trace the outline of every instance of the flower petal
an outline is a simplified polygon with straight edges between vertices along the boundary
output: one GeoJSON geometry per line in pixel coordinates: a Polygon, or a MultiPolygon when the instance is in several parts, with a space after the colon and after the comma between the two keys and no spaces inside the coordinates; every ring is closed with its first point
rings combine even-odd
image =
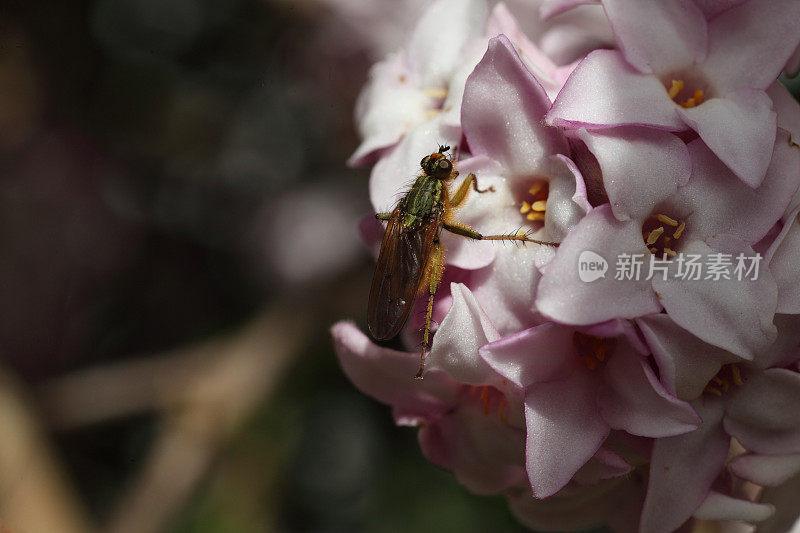
{"type": "Polygon", "coordinates": [[[698,519],[707,520],[737,520],[749,522],[761,522],[771,517],[775,511],[775,507],[769,504],[762,504],[736,498],[713,491],[711,491],[701,505],[695,512],[693,516],[698,519]]]}
{"type": "Polygon", "coordinates": [[[741,387],[731,401],[724,422],[725,430],[738,440],[746,449],[758,453],[782,455],[800,453],[800,376],[797,372],[785,369],[769,369],[762,372],[747,373],[745,385],[741,387]]]}
{"type": "Polygon", "coordinates": [[[438,369],[443,370],[460,382],[475,385],[490,385],[499,384],[500,378],[479,355],[478,350],[481,346],[499,339],[500,336],[471,292],[464,284],[454,283],[450,285],[453,302],[450,310],[444,318],[434,336],[430,352],[427,357],[427,366],[429,370],[438,369]]]}
{"type": "Polygon", "coordinates": [[[756,188],[762,183],[772,155],[777,123],[777,113],[773,111],[771,99],[761,90],[744,88],[720,98],[712,98],[693,108],[685,109],[681,108],[677,111],[687,125],[694,129],[713,152],[743,181],[751,187],[756,188]]]}
{"type": "Polygon", "coordinates": [[[777,237],[766,253],[765,258],[767,264],[776,281],[778,288],[778,301],[776,313],[800,314],[800,271],[796,262],[800,256],[800,209],[793,212],[777,237]]]}
{"type": "Polygon", "coordinates": [[[579,170],[571,160],[562,154],[558,154],[545,159],[541,168],[541,173],[548,178],[549,190],[546,206],[545,219],[546,237],[559,243],[591,208],[586,197],[585,185],[579,170]]]}
{"type": "Polygon", "coordinates": [[[655,129],[636,126],[624,126],[616,128],[590,132],[584,129],[578,130],[578,135],[584,142],[600,164],[604,185],[615,217],[622,221],[633,219],[642,220],[648,216],[654,207],[688,182],[691,172],[691,161],[686,144],[673,134],[655,129]]]}
{"type": "Polygon", "coordinates": [[[609,358],[605,368],[603,384],[599,389],[598,400],[602,416],[613,429],[621,429],[635,435],[650,437],[663,437],[677,435],[694,430],[701,422],[689,404],[670,395],[659,382],[644,358],[634,352],[626,342],[619,342],[615,351],[609,358]]]}
{"type": "Polygon", "coordinates": [[[774,343],[762,352],[758,354],[754,362],[759,368],[764,369],[776,366],[786,366],[800,358],[800,315],[788,314],[776,314],[774,318],[774,323],[778,331],[777,337],[774,343]]]}
{"type": "Polygon", "coordinates": [[[750,243],[760,241],[781,217],[792,196],[797,189],[800,172],[800,151],[790,147],[787,133],[779,130],[775,143],[771,162],[764,180],[759,188],[754,189],[738,181],[700,139],[690,142],[689,149],[693,166],[692,177],[686,186],[680,188],[669,202],[675,212],[672,217],[686,216],[686,229],[684,237],[706,239],[715,235],[725,233],[735,235],[750,243]]]}
{"type": "Polygon", "coordinates": [[[456,403],[461,386],[442,371],[429,371],[422,381],[412,379],[418,367],[418,354],[405,353],[380,347],[371,342],[355,325],[347,322],[338,322],[331,330],[333,336],[335,352],[346,375],[360,390],[384,403],[402,407],[407,414],[429,419],[450,410],[456,403]]]}
{"type": "Polygon", "coordinates": [[[539,14],[541,19],[546,20],[572,9],[580,5],[593,4],[599,4],[601,0],[544,0],[541,2],[539,14]]]}
{"type": "Polygon", "coordinates": [[[787,130],[795,140],[800,140],[800,104],[780,81],[776,81],[765,91],[772,101],[773,107],[777,113],[777,127],[787,130]]]}
{"type": "MultiPolygon", "coordinates": [[[[603,277],[587,283],[580,279],[578,267],[581,254],[587,251],[597,254],[613,267],[617,258],[622,254],[637,254],[647,260],[652,256],[644,245],[639,224],[635,221],[621,222],[613,218],[610,205],[606,204],[592,210],[575,227],[561,244],[554,259],[548,264],[540,282],[536,302],[536,306],[541,313],[559,322],[580,325],[592,324],[618,318],[630,318],[659,312],[661,308],[647,280],[642,275],[641,280],[615,280],[613,274],[606,272],[603,277]]],[[[642,270],[646,273],[646,263],[642,270]]]]}
{"type": "Polygon", "coordinates": [[[472,401],[462,405],[438,419],[421,427],[418,436],[422,452],[428,460],[453,471],[457,480],[471,491],[478,494],[495,494],[526,483],[527,477],[523,464],[525,441],[524,431],[514,428],[503,422],[496,412],[485,413],[481,406],[472,401]]]}
{"type": "Polygon", "coordinates": [[[427,120],[427,112],[435,107],[435,99],[423,92],[414,75],[409,69],[405,55],[399,52],[374,65],[370,71],[369,79],[358,98],[356,105],[356,121],[359,132],[363,140],[347,163],[353,166],[364,164],[375,151],[391,146],[399,141],[408,128],[427,120]]]}
{"type": "Polygon", "coordinates": [[[630,472],[634,468],[619,455],[603,445],[597,452],[573,477],[574,482],[584,485],[592,485],[606,479],[610,479],[622,476],[630,472]]]}
{"type": "Polygon", "coordinates": [[[566,79],[562,69],[557,66],[538,46],[531,42],[522,30],[514,16],[504,2],[499,2],[493,9],[487,25],[487,35],[491,37],[503,34],[513,43],[521,60],[545,90],[549,98],[555,97],[566,79]]]}
{"type": "Polygon", "coordinates": [[[575,69],[556,99],[547,115],[548,123],[565,127],[577,127],[584,126],[590,129],[597,129],[619,125],[648,125],[672,131],[678,131],[686,129],[676,112],[677,105],[671,100],[660,80],[652,75],[639,73],[626,63],[620,52],[609,50],[597,50],[590,53],[575,69]]]}
{"type": "Polygon", "coordinates": [[[529,176],[535,173],[540,163],[547,155],[567,152],[566,142],[557,129],[543,125],[541,121],[550,104],[545,91],[521,61],[513,46],[504,35],[490,40],[486,53],[467,81],[462,108],[462,125],[472,154],[489,156],[498,161],[514,176],[529,176]]]}
{"type": "Polygon", "coordinates": [[[668,533],[675,530],[691,517],[706,497],[713,481],[721,471],[726,459],[730,440],[723,430],[720,422],[724,411],[722,402],[698,400],[692,404],[704,422],[697,430],[685,434],[656,440],[651,458],[649,484],[642,515],[640,530],[650,533],[668,533]]]}
{"type": "MultiPolygon", "coordinates": [[[[761,269],[756,280],[745,276],[740,281],[733,273],[733,266],[730,267],[731,279],[708,279],[707,272],[702,273],[706,278],[698,280],[683,279],[677,275],[676,262],[670,262],[670,273],[665,281],[660,274],[653,278],[652,285],[668,314],[677,324],[702,340],[746,359],[751,360],[775,340],[777,333],[773,320],[777,297],[777,285],[767,269],[761,269]]],[[[687,255],[698,255],[701,266],[713,263],[713,253],[727,254],[735,266],[735,259],[740,253],[746,258],[754,257],[755,253],[746,243],[732,236],[720,236],[710,240],[712,247],[700,242],[689,242],[681,251],[687,255]]]]}
{"type": "Polygon", "coordinates": [[[541,274],[535,266],[535,252],[529,246],[499,246],[495,243],[497,250],[494,262],[488,267],[471,271],[466,285],[473,287],[473,292],[499,333],[504,336],[524,329],[542,321],[541,316],[530,306],[541,274]]]}
{"type": "Polygon", "coordinates": [[[527,432],[527,469],[534,496],[540,498],[551,496],[564,487],[572,477],[596,452],[611,430],[597,411],[596,397],[598,381],[584,372],[576,371],[565,379],[535,384],[528,388],[525,397],[525,409],[527,432]]]}
{"type": "Polygon", "coordinates": [[[705,15],[708,20],[710,20],[721,12],[747,0],[694,0],[697,5],[705,15]]]}
{"type": "Polygon", "coordinates": [[[480,356],[499,374],[521,388],[532,384],[563,379],[574,371],[575,351],[573,341],[574,329],[569,327],[548,322],[483,346],[480,350],[480,356]]]}
{"type": "Polygon", "coordinates": [[[762,486],[778,486],[800,473],[800,454],[782,455],[768,455],[747,454],[736,457],[729,465],[732,472],[737,476],[762,486]]]}
{"type": "Polygon", "coordinates": [[[710,380],[716,375],[723,364],[740,359],[728,352],[704,342],[679,326],[667,314],[655,314],[635,319],[651,349],[659,368],[659,375],[667,390],[679,398],[689,400],[699,397],[710,380]]]}
{"type": "Polygon", "coordinates": [[[456,68],[464,45],[471,39],[481,37],[489,11],[484,0],[435,0],[424,12],[413,32],[407,47],[411,68],[420,75],[422,86],[426,88],[447,88],[449,80],[456,68]]]}
{"type": "Polygon", "coordinates": [[[800,36],[796,30],[800,14],[800,3],[793,0],[749,0],[723,12],[709,23],[709,52],[702,69],[706,75],[717,87],[721,94],[744,87],[764,89],[774,82],[798,44],[800,36]],[[748,42],[747,46],[740,45],[748,42]]]}
{"type": "Polygon", "coordinates": [[[689,0],[603,0],[603,5],[610,21],[620,47],[627,61],[642,73],[666,74],[689,67],[705,59],[708,44],[706,21],[702,12],[689,0]]]}

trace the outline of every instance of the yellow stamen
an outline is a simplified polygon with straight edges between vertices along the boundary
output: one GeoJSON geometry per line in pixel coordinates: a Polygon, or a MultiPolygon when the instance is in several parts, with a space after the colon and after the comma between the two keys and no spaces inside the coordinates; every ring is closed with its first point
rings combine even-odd
{"type": "Polygon", "coordinates": [[[723,380],[718,376],[714,376],[712,379],[712,381],[718,385],[722,385],[723,384],[723,380]]]}
{"type": "Polygon", "coordinates": [[[685,108],[691,108],[696,107],[697,103],[694,97],[688,99],[682,103],[680,105],[685,108]]]}
{"type": "Polygon", "coordinates": [[[659,227],[651,231],[647,239],[646,244],[649,246],[653,245],[664,232],[664,227],[659,227]]]}
{"type": "Polygon", "coordinates": [[[583,360],[585,364],[589,370],[594,370],[596,369],[598,365],[598,361],[594,358],[590,356],[583,356],[583,360]]]}
{"type": "Polygon", "coordinates": [[[652,247],[648,249],[650,250],[649,251],[654,254],[658,252],[657,248],[656,247],[652,247]]]}
{"type": "Polygon", "coordinates": [[[680,237],[685,229],[686,225],[685,222],[681,222],[681,223],[678,227],[673,234],[673,237],[676,239],[680,238],[680,237]]]}
{"type": "Polygon", "coordinates": [[[500,405],[498,410],[498,414],[500,419],[502,422],[506,422],[506,414],[508,409],[509,403],[505,400],[503,400],[500,405]]]}
{"type": "Polygon", "coordinates": [[[542,212],[546,211],[546,201],[542,200],[539,200],[534,202],[531,206],[534,211],[537,211],[542,212]]]}
{"type": "Polygon", "coordinates": [[[431,109],[426,111],[426,117],[429,119],[436,117],[441,111],[438,109],[431,109]]]}
{"type": "Polygon", "coordinates": [[[483,403],[483,408],[484,414],[489,414],[489,409],[490,399],[488,391],[488,387],[482,387],[482,391],[480,397],[480,398],[483,403]]]}
{"type": "Polygon", "coordinates": [[[447,95],[447,91],[442,88],[427,88],[423,90],[425,94],[433,98],[439,98],[444,99],[447,95]]]}
{"type": "Polygon", "coordinates": [[[536,181],[529,189],[529,193],[534,196],[539,192],[541,191],[545,184],[541,181],[536,181]]]}
{"type": "Polygon", "coordinates": [[[731,364],[730,369],[731,367],[731,371],[733,378],[733,382],[738,386],[740,386],[744,384],[744,383],[741,377],[741,373],[739,368],[735,364],[731,364]]]}
{"type": "Polygon", "coordinates": [[[722,396],[722,392],[719,390],[709,385],[705,387],[704,391],[707,392],[711,393],[718,396],[722,396]]]}
{"type": "Polygon", "coordinates": [[[596,351],[595,358],[599,361],[601,362],[605,360],[606,345],[600,345],[596,347],[596,351]]]}
{"type": "Polygon", "coordinates": [[[678,226],[678,221],[677,221],[666,215],[662,214],[658,214],[656,218],[661,222],[668,225],[673,227],[678,226]]]}
{"type": "Polygon", "coordinates": [[[668,257],[673,258],[677,256],[677,253],[673,250],[667,247],[665,247],[664,250],[664,252],[668,257]]]}
{"type": "Polygon", "coordinates": [[[533,221],[544,221],[545,217],[544,213],[538,212],[532,212],[527,215],[526,219],[533,221]]]}
{"type": "Polygon", "coordinates": [[[702,103],[704,99],[704,93],[702,89],[699,89],[694,92],[692,100],[693,99],[696,103],[698,105],[702,103]]]}
{"type": "Polygon", "coordinates": [[[674,99],[677,95],[684,87],[684,81],[680,80],[672,80],[670,89],[668,90],[669,98],[674,99]]]}
{"type": "Polygon", "coordinates": [[[531,210],[531,206],[527,201],[523,201],[522,206],[519,211],[523,214],[527,213],[531,210]]]}

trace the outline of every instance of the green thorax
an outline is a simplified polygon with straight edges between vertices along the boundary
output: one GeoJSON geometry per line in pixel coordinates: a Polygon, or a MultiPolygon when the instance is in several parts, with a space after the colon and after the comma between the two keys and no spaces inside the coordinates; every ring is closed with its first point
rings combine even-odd
{"type": "Polygon", "coordinates": [[[425,219],[432,215],[440,202],[442,194],[442,184],[441,180],[425,174],[417,178],[411,189],[405,197],[403,201],[403,210],[405,214],[404,222],[404,226],[408,228],[416,228],[425,219]]]}

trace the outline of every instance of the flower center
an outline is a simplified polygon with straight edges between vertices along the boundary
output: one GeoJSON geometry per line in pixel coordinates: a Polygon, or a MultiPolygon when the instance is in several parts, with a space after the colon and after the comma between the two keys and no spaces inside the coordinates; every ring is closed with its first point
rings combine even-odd
{"type": "Polygon", "coordinates": [[[664,257],[665,255],[670,258],[677,256],[676,248],[678,239],[680,239],[686,228],[686,223],[664,214],[656,214],[645,221],[642,234],[644,241],[651,253],[659,257],[664,257]]]}
{"type": "Polygon", "coordinates": [[[536,180],[528,190],[531,197],[528,201],[523,201],[520,210],[522,214],[526,215],[526,219],[530,221],[545,221],[546,205],[549,193],[549,183],[544,180],[536,180]]]}
{"type": "Polygon", "coordinates": [[[469,386],[468,391],[469,395],[476,397],[482,404],[484,414],[490,414],[493,410],[497,410],[497,414],[501,421],[505,422],[508,408],[508,402],[501,391],[491,386],[469,386]]]}
{"type": "Polygon", "coordinates": [[[573,343],[576,349],[578,355],[586,367],[591,371],[595,370],[612,355],[616,347],[617,339],[592,336],[579,332],[575,332],[573,336],[573,343]]]}
{"type": "Polygon", "coordinates": [[[430,88],[424,88],[423,93],[432,98],[439,101],[437,107],[427,110],[426,114],[428,118],[432,118],[438,115],[443,111],[442,106],[447,96],[448,92],[445,88],[438,88],[432,87],[430,88]]]}
{"type": "Polygon", "coordinates": [[[669,97],[684,108],[691,108],[701,104],[704,100],[704,90],[698,88],[693,91],[688,90],[684,91],[685,87],[685,82],[682,80],[671,79],[671,85],[667,90],[669,97]]]}
{"type": "Polygon", "coordinates": [[[732,384],[736,386],[740,386],[744,384],[740,370],[736,364],[729,364],[722,367],[716,376],[711,379],[704,389],[704,392],[718,396],[721,396],[729,390],[732,384]]]}

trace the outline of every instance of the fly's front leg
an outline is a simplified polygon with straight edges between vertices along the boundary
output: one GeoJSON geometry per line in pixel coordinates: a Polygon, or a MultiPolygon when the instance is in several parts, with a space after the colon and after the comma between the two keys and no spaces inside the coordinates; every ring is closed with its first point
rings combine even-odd
{"type": "Polygon", "coordinates": [[[415,376],[415,379],[423,379],[426,354],[430,347],[430,329],[432,318],[434,299],[436,293],[443,273],[443,257],[442,248],[437,237],[433,244],[430,260],[430,279],[428,285],[428,299],[420,360],[418,371],[415,376]]]}
{"type": "Polygon", "coordinates": [[[492,186],[485,189],[478,189],[477,178],[472,172],[467,177],[461,184],[453,196],[449,203],[451,207],[456,207],[462,203],[466,198],[471,186],[477,193],[494,192],[494,187],[492,186]]]}
{"type": "Polygon", "coordinates": [[[379,220],[386,221],[390,220],[392,216],[392,213],[375,213],[375,218],[379,220]]]}
{"type": "Polygon", "coordinates": [[[528,232],[511,233],[503,235],[483,235],[467,225],[459,223],[448,224],[444,222],[443,228],[448,231],[455,234],[476,240],[500,240],[507,241],[530,242],[538,244],[553,246],[557,246],[560,244],[554,242],[531,239],[528,232]]]}

